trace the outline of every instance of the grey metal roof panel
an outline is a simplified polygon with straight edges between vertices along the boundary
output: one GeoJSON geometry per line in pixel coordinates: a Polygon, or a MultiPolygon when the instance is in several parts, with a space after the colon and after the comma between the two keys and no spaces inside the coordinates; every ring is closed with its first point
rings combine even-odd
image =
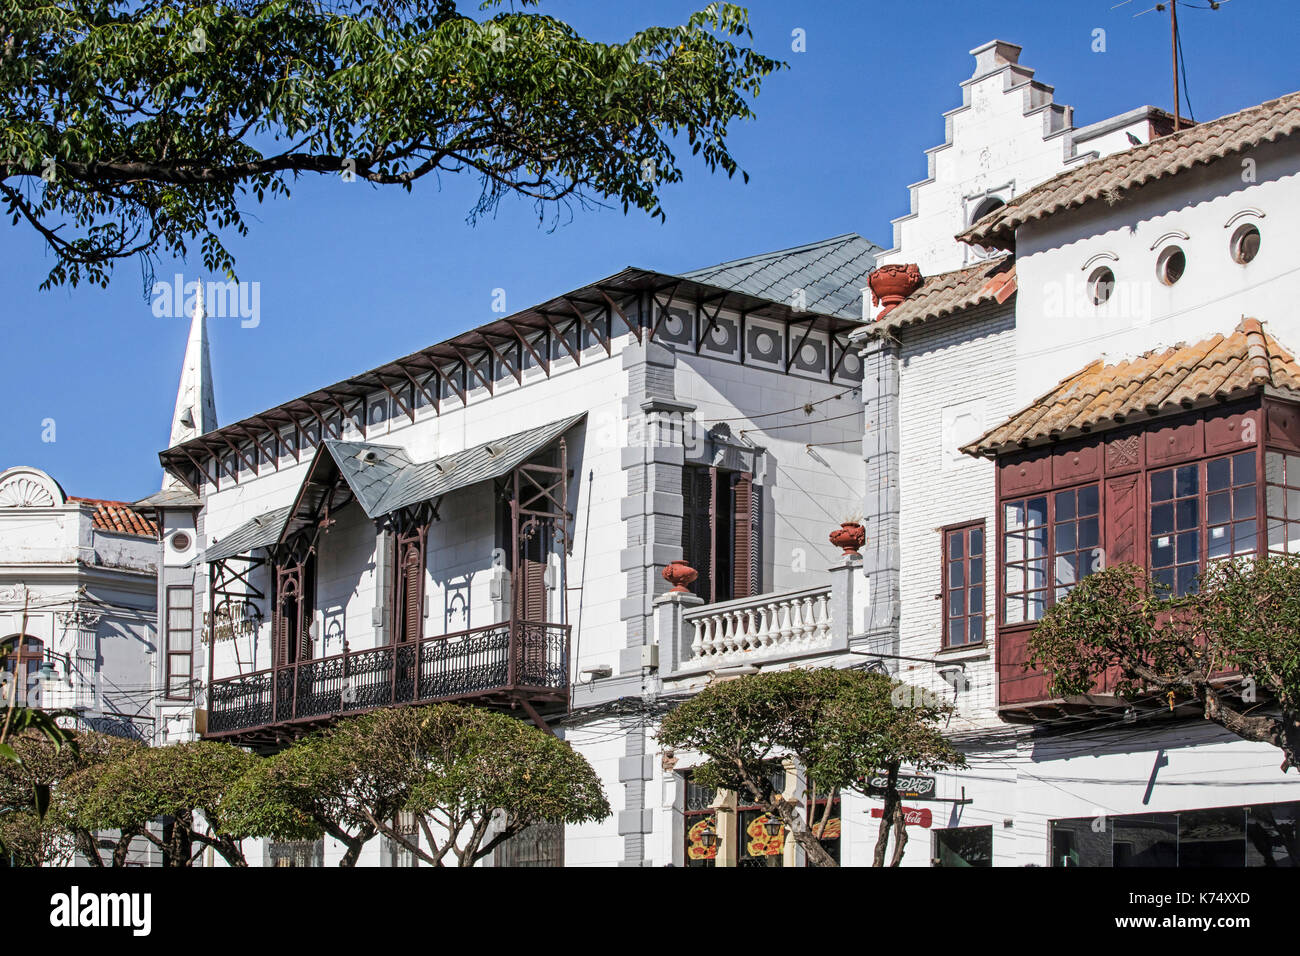
{"type": "Polygon", "coordinates": [[[379,509],[384,495],[404,472],[415,465],[401,447],[342,440],[326,440],[321,443],[330,453],[347,483],[368,517],[374,518],[387,512],[379,509]]]}
{"type": "Polygon", "coordinates": [[[684,278],[703,282],[775,301],[792,302],[798,290],[803,290],[803,309],[854,319],[862,318],[862,293],[881,247],[853,232],[806,245],[731,261],[683,274],[684,278]]]}
{"type": "Polygon", "coordinates": [[[264,547],[276,542],[291,510],[288,505],[259,515],[213,543],[204,553],[203,560],[209,562],[247,553],[258,547],[264,547]]]}
{"type": "Polygon", "coordinates": [[[461,452],[409,467],[397,475],[377,505],[379,515],[505,474],[522,463],[584,419],[584,412],[567,418],[471,447],[461,452]]]}
{"type": "Polygon", "coordinates": [[[133,507],[139,508],[186,507],[199,507],[202,503],[200,498],[187,488],[166,488],[133,503],[133,507]]]}

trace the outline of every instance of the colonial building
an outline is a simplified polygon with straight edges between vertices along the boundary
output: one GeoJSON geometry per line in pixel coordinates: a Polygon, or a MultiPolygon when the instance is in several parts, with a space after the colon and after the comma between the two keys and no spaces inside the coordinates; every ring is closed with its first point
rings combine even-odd
{"type": "MultiPolygon", "coordinates": [[[[684,689],[742,658],[775,661],[846,652],[851,625],[850,568],[836,559],[825,533],[856,514],[862,486],[860,360],[847,341],[861,314],[860,294],[876,248],[854,235],[680,276],[632,268],[228,426],[197,429],[161,455],[168,474],[184,486],[155,496],[168,556],[162,568],[168,606],[193,607],[203,629],[169,637],[168,656],[194,647],[168,692],[204,688],[186,703],[205,737],[270,749],[341,714],[397,703],[454,700],[511,711],[572,740],[602,775],[616,814],[607,823],[572,828],[544,851],[551,863],[662,864],[683,856],[682,836],[669,819],[685,799],[685,777],[661,771],[652,734],[656,700],[669,687],[684,689]],[[696,608],[671,597],[662,570],[684,556],[698,572],[696,608]],[[780,608],[780,619],[749,635],[719,623],[756,608],[780,608]]],[[[302,862],[337,859],[336,847],[289,849],[302,862]]],[[[377,863],[383,849],[376,840],[367,859],[377,863]]]]}
{"type": "Polygon", "coordinates": [[[7,653],[4,662],[4,699],[9,699],[9,683],[16,680],[15,699],[31,706],[71,710],[77,726],[149,742],[154,738],[153,688],[159,659],[155,649],[155,611],[156,541],[154,524],[126,503],[69,496],[51,476],[36,468],[19,466],[0,472],[0,641],[7,653]]]}
{"type": "MultiPolygon", "coordinates": [[[[992,258],[953,273],[905,277],[903,301],[862,332],[867,378],[884,384],[866,392],[869,454],[873,427],[897,440],[876,449],[884,487],[898,483],[898,543],[866,557],[873,595],[899,593],[898,630],[905,678],[957,702],[954,730],[972,762],[970,771],[937,775],[935,793],[954,802],[928,840],[908,845],[908,863],[956,865],[1293,865],[1300,784],[1281,773],[1276,749],[1243,741],[1205,720],[1191,701],[1122,701],[1104,676],[1088,697],[1062,700],[1049,695],[1045,675],[1025,667],[1027,638],[1046,609],[1084,576],[1110,563],[1135,562],[1180,594],[1209,562],[1228,556],[1294,550],[1300,538],[1292,521],[1291,462],[1299,469],[1300,373],[1292,352],[1300,327],[1290,306],[1298,287],[1289,251],[1298,203],[1300,95],[1292,95],[1074,167],[990,211],[958,237],[992,258]]],[[[1222,681],[1227,693],[1240,688],[1239,675],[1222,681]]],[[[890,541],[888,500],[880,524],[890,541]]]]}

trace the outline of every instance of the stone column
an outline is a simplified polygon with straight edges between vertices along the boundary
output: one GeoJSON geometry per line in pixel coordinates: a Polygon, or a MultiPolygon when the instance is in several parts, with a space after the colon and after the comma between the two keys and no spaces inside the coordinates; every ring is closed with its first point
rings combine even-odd
{"type": "Polygon", "coordinates": [[[97,628],[103,614],[74,604],[72,611],[59,612],[59,618],[66,632],[70,631],[76,636],[76,648],[69,656],[73,673],[69,673],[69,679],[75,691],[75,706],[91,710],[98,710],[98,651],[97,628]]]}
{"type": "Polygon", "coordinates": [[[704,604],[703,599],[692,593],[671,590],[654,598],[655,616],[655,637],[659,651],[660,674],[666,676],[678,672],[691,657],[692,632],[684,620],[684,614],[688,609],[704,604]]]}

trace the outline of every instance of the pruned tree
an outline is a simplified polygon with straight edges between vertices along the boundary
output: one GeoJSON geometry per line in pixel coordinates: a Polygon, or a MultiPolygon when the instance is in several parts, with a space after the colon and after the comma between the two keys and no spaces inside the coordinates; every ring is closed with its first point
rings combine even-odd
{"type": "Polygon", "coordinates": [[[1117,565],[1088,576],[1048,610],[1029,639],[1029,666],[1041,666],[1049,673],[1051,694],[1071,696],[1092,693],[1100,676],[1112,671],[1116,676],[1114,694],[1127,700],[1153,696],[1172,705],[1179,698],[1197,701],[1205,718],[1246,740],[1268,743],[1283,751],[1282,772],[1300,764],[1300,557],[1291,554],[1216,561],[1200,577],[1193,593],[1178,598],[1165,595],[1143,569],[1131,564],[1117,565]],[[1234,671],[1247,681],[1227,679],[1234,671]]]}
{"type": "Polygon", "coordinates": [[[314,839],[328,834],[347,848],[340,865],[353,867],[366,843],[380,832],[428,863],[442,867],[450,855],[461,866],[471,866],[505,840],[534,822],[577,823],[608,817],[610,811],[598,778],[584,759],[563,742],[515,718],[472,707],[442,704],[416,708],[386,708],[343,720],[296,743],[254,769],[239,787],[237,824],[243,833],[280,839],[314,839]],[[414,814],[425,838],[423,843],[394,828],[393,821],[403,811],[414,814]]]}
{"type": "MultiPolygon", "coordinates": [[[[8,744],[12,759],[0,760],[0,850],[20,866],[65,865],[78,850],[91,866],[103,866],[92,830],[77,826],[60,811],[62,792],[68,781],[84,768],[115,761],[143,746],[137,742],[114,736],[87,731],[56,740],[40,730],[29,729],[10,737],[8,744]]],[[[121,836],[114,849],[124,855],[132,834],[121,836]]]]}
{"type": "Polygon", "coordinates": [[[85,831],[116,828],[143,837],[162,851],[164,867],[190,867],[199,852],[209,846],[232,866],[246,866],[240,839],[226,823],[226,801],[229,790],[261,760],[236,746],[212,741],[196,741],[159,747],[141,748],[116,760],[94,765],[72,776],[60,796],[60,811],[76,827],[85,831]],[[164,824],[161,836],[150,829],[149,822],[162,817],[164,824]]]}
{"type": "Polygon", "coordinates": [[[618,44],[590,40],[556,17],[488,0],[482,23],[464,14],[453,0],[9,0],[0,6],[0,197],[12,222],[36,231],[55,258],[44,286],[86,279],[106,285],[113,263],[127,256],[183,255],[198,241],[206,267],[233,275],[234,262],[218,233],[229,228],[244,235],[247,197],[288,196],[290,182],[306,173],[410,190],[422,177],[464,173],[481,184],[471,221],[511,194],[536,202],[541,218],[570,204],[614,203],[662,217],[661,189],[683,177],[675,152],[681,137],[710,170],[739,171],[727,143],[731,123],[748,118],[762,79],[782,65],[736,42],[750,38],[745,10],[714,2],[676,27],[647,27],[618,44]]]}
{"type": "Polygon", "coordinates": [[[796,760],[809,781],[808,807],[824,798],[827,813],[844,790],[869,793],[871,778],[882,771],[886,776],[885,806],[875,849],[874,865],[883,867],[891,830],[896,834],[891,867],[900,864],[907,837],[897,783],[900,767],[931,770],[965,766],[965,758],[944,738],[937,725],[952,709],[884,674],[826,668],[773,672],[739,677],[714,683],[666,715],[656,736],[663,745],[700,754],[707,762],[695,769],[695,778],[704,785],[736,791],[770,814],[775,812],[814,866],[837,866],[818,838],[825,821],[810,826],[801,805],[772,790],[771,769],[787,756],[796,760]]]}

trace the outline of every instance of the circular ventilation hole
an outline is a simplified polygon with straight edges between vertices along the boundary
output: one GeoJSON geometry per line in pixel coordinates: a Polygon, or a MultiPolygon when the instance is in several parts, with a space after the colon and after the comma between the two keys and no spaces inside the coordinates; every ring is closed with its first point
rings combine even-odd
{"type": "Polygon", "coordinates": [[[1240,264],[1246,264],[1252,261],[1257,255],[1260,247],[1261,237],[1259,230],[1254,224],[1245,224],[1238,228],[1234,233],[1231,240],[1231,254],[1234,261],[1240,264]]]}
{"type": "Polygon", "coordinates": [[[171,543],[174,550],[180,552],[184,552],[190,547],[191,539],[185,532],[178,532],[173,535],[171,539],[171,543]]]}
{"type": "Polygon", "coordinates": [[[1107,302],[1111,297],[1115,283],[1115,277],[1113,271],[1108,267],[1102,266],[1093,271],[1088,281],[1088,294],[1093,306],[1099,306],[1107,302]]]}
{"type": "Polygon", "coordinates": [[[1176,284],[1183,276],[1186,266],[1186,256],[1181,247],[1171,246],[1162,251],[1157,262],[1157,276],[1162,283],[1169,286],[1176,284]]]}

